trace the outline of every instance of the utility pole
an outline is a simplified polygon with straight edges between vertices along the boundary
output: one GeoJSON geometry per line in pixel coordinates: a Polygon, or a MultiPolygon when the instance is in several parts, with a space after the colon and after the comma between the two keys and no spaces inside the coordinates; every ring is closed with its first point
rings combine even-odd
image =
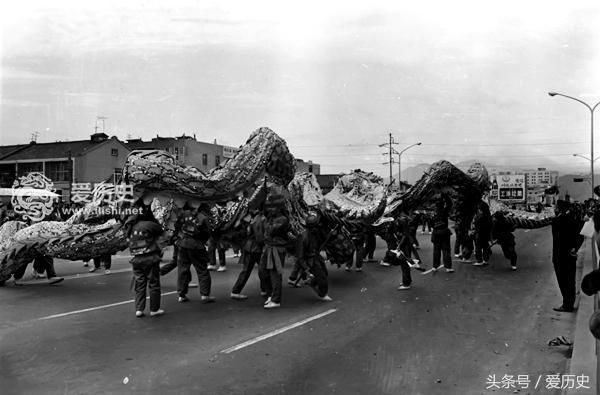
{"type": "Polygon", "coordinates": [[[379,147],[388,147],[389,151],[388,153],[384,153],[384,155],[389,155],[389,161],[382,164],[389,164],[389,169],[390,185],[391,185],[393,181],[392,166],[394,162],[394,157],[393,159],[392,153],[396,151],[393,149],[393,145],[399,143],[394,142],[394,139],[391,133],[389,133],[389,142],[387,143],[380,144],[379,147]]]}

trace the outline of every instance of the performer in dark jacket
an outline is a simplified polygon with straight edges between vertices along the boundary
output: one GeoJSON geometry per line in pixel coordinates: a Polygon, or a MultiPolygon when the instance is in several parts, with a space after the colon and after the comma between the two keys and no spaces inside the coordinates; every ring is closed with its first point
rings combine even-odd
{"type": "Polygon", "coordinates": [[[264,246],[259,267],[259,275],[265,291],[268,298],[263,307],[269,309],[280,307],[282,295],[282,276],[286,255],[286,246],[288,243],[288,233],[290,229],[290,223],[288,217],[284,214],[285,206],[285,201],[283,195],[269,195],[265,204],[266,218],[264,229],[264,246]]]}
{"type": "Polygon", "coordinates": [[[135,305],[137,317],[143,317],[146,303],[146,289],[149,288],[150,304],[150,316],[156,316],[164,314],[164,310],[160,309],[161,295],[161,290],[159,269],[162,253],[158,240],[163,231],[161,226],[154,221],[148,220],[143,220],[134,224],[129,235],[129,248],[133,257],[130,262],[132,265],[135,282],[135,305]]]}
{"type": "Polygon", "coordinates": [[[306,272],[310,273],[309,285],[315,290],[319,298],[324,301],[332,301],[328,294],[328,274],[324,259],[320,253],[326,242],[328,235],[319,228],[320,219],[318,213],[310,213],[306,219],[306,228],[299,240],[297,248],[297,262],[306,272]]]}
{"type": "Polygon", "coordinates": [[[556,311],[563,312],[573,312],[576,294],[575,278],[576,280],[576,265],[577,251],[583,240],[579,235],[580,223],[572,211],[569,202],[562,200],[558,200],[555,209],[556,215],[552,223],[553,247],[552,259],[554,268],[558,283],[563,299],[562,305],[553,309],[556,311]]]}
{"type": "Polygon", "coordinates": [[[502,212],[495,212],[492,217],[492,238],[496,244],[500,245],[505,258],[510,260],[511,267],[512,271],[517,270],[517,255],[515,247],[515,238],[513,234],[515,227],[507,220],[502,212]]]}
{"type": "Polygon", "coordinates": [[[187,302],[188,287],[191,280],[191,276],[190,267],[193,265],[198,276],[199,288],[202,303],[207,303],[214,302],[215,298],[210,296],[211,288],[211,277],[207,267],[209,260],[206,244],[210,236],[210,227],[208,217],[209,206],[205,204],[201,204],[196,210],[184,210],[180,239],[176,243],[179,249],[177,261],[178,269],[178,302],[187,302]]]}
{"type": "Polygon", "coordinates": [[[475,252],[476,262],[472,265],[479,266],[487,265],[490,257],[490,247],[489,245],[491,237],[492,227],[492,217],[487,203],[481,201],[478,207],[478,211],[473,220],[473,229],[475,245],[475,252]]]}
{"type": "Polygon", "coordinates": [[[250,276],[255,265],[259,263],[264,246],[264,226],[266,218],[263,213],[258,210],[253,210],[251,220],[247,227],[247,236],[242,248],[242,254],[240,259],[243,266],[233,287],[230,295],[232,299],[241,300],[247,299],[247,296],[241,293],[250,276]]]}
{"type": "Polygon", "coordinates": [[[452,265],[450,240],[451,232],[448,226],[448,219],[452,203],[448,195],[442,194],[436,203],[435,210],[432,220],[433,228],[431,239],[433,246],[433,267],[432,271],[437,271],[440,266],[440,260],[443,254],[444,267],[448,273],[454,272],[452,265]]]}

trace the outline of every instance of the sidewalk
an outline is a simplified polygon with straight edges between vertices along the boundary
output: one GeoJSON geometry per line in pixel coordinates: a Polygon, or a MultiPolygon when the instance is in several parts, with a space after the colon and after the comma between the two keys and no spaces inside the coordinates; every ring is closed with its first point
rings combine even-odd
{"type": "MultiPolygon", "coordinates": [[[[568,374],[576,376],[585,376],[589,377],[589,389],[579,388],[565,389],[562,394],[569,395],[593,395],[597,394],[597,370],[598,362],[596,352],[596,340],[591,333],[589,329],[589,320],[594,310],[594,297],[581,293],[576,319],[575,327],[573,352],[569,367],[568,374]]],[[[592,269],[592,258],[585,259],[584,265],[583,274],[589,273],[592,269]]]]}

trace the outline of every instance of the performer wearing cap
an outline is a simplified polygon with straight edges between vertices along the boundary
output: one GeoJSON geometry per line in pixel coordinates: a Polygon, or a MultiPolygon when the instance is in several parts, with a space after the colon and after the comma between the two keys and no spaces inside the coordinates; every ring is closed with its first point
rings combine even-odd
{"type": "Polygon", "coordinates": [[[267,197],[265,208],[266,219],[264,226],[264,246],[259,267],[259,274],[263,288],[268,298],[263,307],[269,309],[280,307],[282,294],[282,275],[286,254],[286,246],[288,243],[288,232],[290,228],[289,220],[285,214],[285,201],[283,195],[276,194],[272,194],[267,197]]]}
{"type": "Polygon", "coordinates": [[[316,292],[320,300],[325,301],[332,301],[328,294],[328,274],[325,262],[320,252],[327,241],[328,237],[323,231],[319,229],[320,219],[319,213],[312,212],[307,215],[305,222],[306,228],[299,240],[297,248],[297,262],[305,271],[309,273],[309,284],[316,292]]]}
{"type": "Polygon", "coordinates": [[[129,261],[132,265],[135,284],[135,299],[136,317],[143,317],[146,303],[146,289],[149,288],[150,304],[150,316],[158,316],[164,314],[164,310],[160,309],[161,295],[161,290],[159,269],[162,253],[158,240],[162,233],[162,228],[154,219],[148,211],[144,217],[137,217],[129,222],[135,222],[130,231],[129,236],[129,248],[133,258],[129,261]]]}

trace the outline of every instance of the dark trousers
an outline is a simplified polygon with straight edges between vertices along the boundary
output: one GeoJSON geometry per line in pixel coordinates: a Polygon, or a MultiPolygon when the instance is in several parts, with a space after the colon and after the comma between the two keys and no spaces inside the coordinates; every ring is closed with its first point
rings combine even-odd
{"type": "Polygon", "coordinates": [[[500,245],[502,249],[503,254],[505,258],[510,260],[511,264],[511,266],[516,266],[517,260],[517,256],[515,248],[515,244],[514,240],[505,241],[499,240],[498,242],[500,245]]]}
{"type": "Polygon", "coordinates": [[[160,257],[154,253],[148,256],[136,256],[131,260],[135,282],[135,305],[136,311],[144,311],[146,303],[146,298],[147,288],[149,289],[150,303],[150,311],[153,312],[160,309],[161,295],[161,290],[159,268],[160,257]]]}
{"type": "MultiPolygon", "coordinates": [[[[356,251],[355,256],[356,269],[357,268],[362,268],[365,255],[365,244],[366,243],[358,241],[360,242],[355,241],[354,243],[356,251]]],[[[351,260],[346,263],[347,268],[348,267],[352,267],[353,261],[351,260]]]]}
{"type": "MultiPolygon", "coordinates": [[[[53,258],[51,257],[38,254],[35,256],[33,266],[34,270],[38,273],[46,272],[47,278],[51,278],[56,277],[56,273],[54,269],[53,258]]],[[[22,265],[15,271],[13,275],[15,280],[21,280],[25,273],[28,263],[22,265]]]]}
{"type": "Polygon", "coordinates": [[[102,264],[107,271],[111,268],[112,258],[110,254],[105,254],[107,255],[102,255],[98,257],[94,257],[93,260],[94,266],[97,270],[102,264]]]}
{"type": "Polygon", "coordinates": [[[177,286],[179,296],[186,296],[188,292],[188,286],[192,277],[190,268],[193,265],[197,273],[200,293],[203,296],[209,296],[211,289],[211,278],[207,266],[209,260],[206,249],[194,249],[179,247],[177,262],[178,274],[177,286]]]}
{"type": "Polygon", "coordinates": [[[367,258],[367,259],[372,260],[373,258],[376,247],[376,235],[373,233],[367,233],[366,237],[365,254],[367,258]]]}
{"type": "MultiPolygon", "coordinates": [[[[281,303],[282,295],[282,273],[278,272],[276,268],[267,269],[267,257],[264,253],[261,257],[259,268],[259,276],[261,284],[261,288],[265,291],[267,296],[275,303],[281,303]]],[[[285,253],[280,253],[280,261],[285,263],[285,253]]]]}
{"type": "Polygon", "coordinates": [[[300,279],[304,279],[306,278],[306,274],[303,270],[302,266],[298,263],[297,259],[295,259],[294,266],[291,273],[290,272],[289,280],[294,281],[298,280],[298,276],[300,276],[300,279]]]}
{"type": "Polygon", "coordinates": [[[554,268],[559,287],[563,300],[562,306],[566,308],[572,308],[574,307],[576,292],[576,259],[567,258],[560,262],[554,264],[554,268]]]}
{"type": "Polygon", "coordinates": [[[240,258],[243,266],[238,276],[238,278],[232,289],[232,293],[237,294],[241,293],[249,278],[255,265],[259,263],[261,256],[261,252],[250,252],[242,251],[242,254],[240,258]]]}
{"type": "Polygon", "coordinates": [[[328,275],[326,267],[324,262],[321,258],[314,262],[314,263],[309,270],[313,277],[310,283],[310,285],[317,293],[319,297],[325,297],[328,293],[328,281],[327,277],[328,275]]]}
{"type": "Polygon", "coordinates": [[[443,263],[446,268],[452,268],[451,250],[450,235],[446,236],[439,236],[437,240],[433,244],[433,267],[437,269],[440,265],[440,260],[443,254],[443,263]]]}
{"type": "Polygon", "coordinates": [[[490,253],[489,242],[488,240],[477,240],[476,238],[475,243],[475,257],[477,262],[481,262],[485,261],[486,262],[488,261],[490,257],[490,253]]]}
{"type": "Polygon", "coordinates": [[[226,266],[226,249],[221,246],[221,242],[208,242],[208,254],[210,261],[210,265],[215,266],[217,265],[217,253],[218,255],[219,266],[226,266]]]}
{"type": "Polygon", "coordinates": [[[163,276],[167,274],[173,270],[177,267],[177,257],[179,249],[179,247],[178,246],[174,246],[172,258],[170,262],[160,267],[160,275],[163,276]]]}

